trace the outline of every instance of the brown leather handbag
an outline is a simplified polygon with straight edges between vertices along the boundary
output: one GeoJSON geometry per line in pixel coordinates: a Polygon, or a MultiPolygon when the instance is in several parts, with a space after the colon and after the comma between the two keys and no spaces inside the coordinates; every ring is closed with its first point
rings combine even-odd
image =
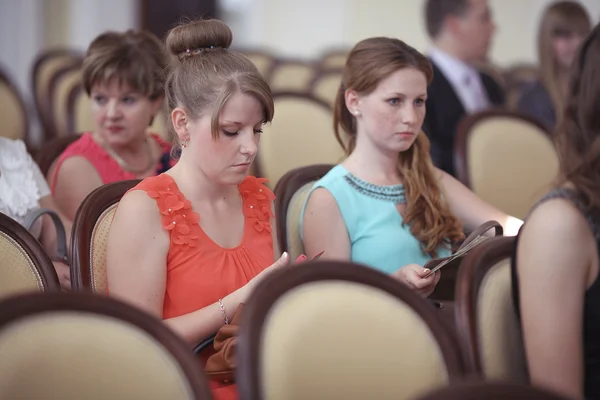
{"type": "Polygon", "coordinates": [[[239,323],[244,304],[240,304],[229,324],[223,325],[219,330],[215,336],[213,345],[216,353],[208,358],[205,368],[205,374],[210,379],[226,383],[234,383],[234,373],[236,366],[235,360],[236,338],[239,328],[239,323]]]}

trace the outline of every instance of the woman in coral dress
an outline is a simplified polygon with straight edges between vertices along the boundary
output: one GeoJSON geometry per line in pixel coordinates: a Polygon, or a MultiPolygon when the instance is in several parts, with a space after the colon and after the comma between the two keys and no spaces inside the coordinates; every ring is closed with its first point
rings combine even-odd
{"type": "MultiPolygon", "coordinates": [[[[273,117],[273,101],[269,87],[252,63],[242,55],[228,50],[232,40],[231,30],[218,20],[201,20],[177,26],[169,34],[166,45],[174,56],[165,87],[173,126],[182,148],[178,163],[164,174],[147,178],[123,197],[110,230],[107,253],[109,294],[129,302],[159,317],[192,345],[212,335],[232,318],[239,305],[245,301],[255,285],[268,273],[289,264],[287,253],[274,263],[273,195],[261,180],[246,174],[256,155],[262,126],[273,117]]],[[[213,381],[214,395],[217,399],[236,399],[236,385],[213,381]]]]}

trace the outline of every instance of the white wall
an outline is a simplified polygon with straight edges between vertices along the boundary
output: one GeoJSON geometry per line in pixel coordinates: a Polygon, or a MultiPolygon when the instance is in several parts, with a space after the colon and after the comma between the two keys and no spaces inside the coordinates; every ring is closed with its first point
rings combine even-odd
{"type": "MultiPolygon", "coordinates": [[[[231,25],[235,35],[234,44],[241,46],[270,48],[278,53],[292,57],[310,58],[329,48],[350,47],[358,41],[368,37],[381,35],[399,37],[423,52],[428,49],[429,43],[423,20],[423,0],[221,0],[225,3],[236,4],[224,16],[231,25]]],[[[490,0],[498,30],[491,53],[491,59],[501,66],[518,62],[537,62],[537,57],[535,45],[538,24],[543,9],[554,0],[490,0]]],[[[600,16],[600,0],[580,0],[588,9],[596,23],[600,16]]]]}
{"type": "Polygon", "coordinates": [[[29,77],[27,73],[30,69],[30,64],[37,53],[43,46],[43,28],[39,22],[42,17],[42,8],[39,0],[0,0],[0,64],[15,81],[22,93],[29,89],[29,77]]]}
{"type": "MultiPolygon", "coordinates": [[[[138,0],[0,0],[0,62],[9,75],[15,80],[32,114],[34,113],[33,101],[31,97],[31,70],[36,56],[43,49],[49,47],[67,47],[85,50],[93,38],[102,32],[110,29],[121,30],[138,27],[139,5],[138,0]]],[[[31,118],[33,139],[39,138],[39,128],[35,118],[31,118]]]]}

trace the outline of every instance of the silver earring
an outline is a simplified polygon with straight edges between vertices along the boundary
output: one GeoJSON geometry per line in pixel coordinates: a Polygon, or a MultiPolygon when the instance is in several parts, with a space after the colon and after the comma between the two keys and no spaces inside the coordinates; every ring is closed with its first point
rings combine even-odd
{"type": "Polygon", "coordinates": [[[188,144],[188,141],[190,140],[186,139],[185,139],[182,145],[183,148],[186,148],[188,144]]]}

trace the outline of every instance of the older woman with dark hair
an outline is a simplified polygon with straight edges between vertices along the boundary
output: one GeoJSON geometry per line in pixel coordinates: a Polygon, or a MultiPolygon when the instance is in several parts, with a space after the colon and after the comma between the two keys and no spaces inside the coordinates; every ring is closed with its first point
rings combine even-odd
{"type": "Polygon", "coordinates": [[[168,169],[170,146],[157,135],[147,133],[147,129],[163,104],[165,72],[168,62],[162,43],[153,34],[142,31],[128,31],[124,33],[110,32],[102,34],[91,43],[83,63],[83,87],[91,98],[95,125],[94,131],[85,133],[65,150],[50,173],[50,181],[53,194],[60,208],[69,219],[73,219],[80,204],[87,195],[101,185],[121,180],[149,177],[168,169]]]}

